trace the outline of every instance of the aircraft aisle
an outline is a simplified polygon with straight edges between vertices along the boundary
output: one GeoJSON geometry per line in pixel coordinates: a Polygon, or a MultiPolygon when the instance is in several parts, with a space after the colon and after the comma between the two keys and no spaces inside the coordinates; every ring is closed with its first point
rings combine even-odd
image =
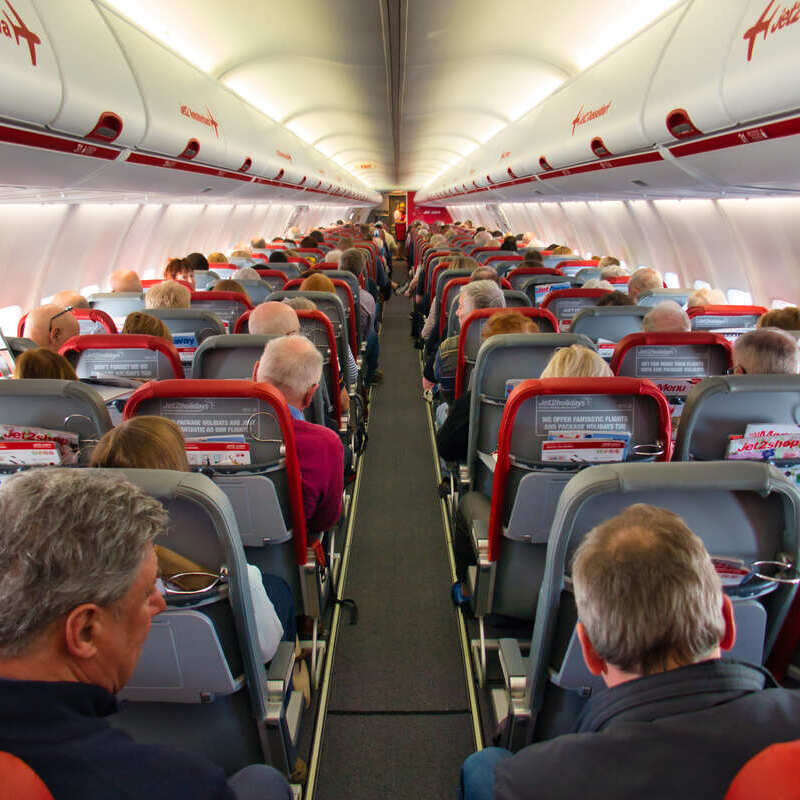
{"type": "Polygon", "coordinates": [[[344,594],[358,603],[358,625],[350,625],[346,608],[340,617],[315,798],[322,800],[374,800],[380,796],[399,800],[453,796],[460,763],[475,748],[456,615],[448,596],[450,578],[425,405],[421,398],[417,352],[409,346],[407,303],[396,300],[385,305],[381,351],[384,382],[374,393],[369,428],[369,443],[364,462],[344,594]]]}

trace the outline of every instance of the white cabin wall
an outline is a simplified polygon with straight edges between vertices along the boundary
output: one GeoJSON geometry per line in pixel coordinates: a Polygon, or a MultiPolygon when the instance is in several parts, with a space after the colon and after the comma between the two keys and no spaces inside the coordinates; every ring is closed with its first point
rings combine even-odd
{"type": "MultiPolygon", "coordinates": [[[[545,245],[554,242],[566,244],[582,255],[616,255],[632,269],[642,265],[677,274],[681,285],[690,286],[699,279],[723,290],[735,289],[750,292],[754,303],[769,307],[775,299],[800,303],[800,197],[759,197],[747,199],[684,199],[570,202],[506,203],[500,206],[516,232],[530,232],[545,245]]],[[[470,205],[448,206],[455,219],[471,219],[477,224],[494,225],[488,206],[470,205]]]]}
{"type": "MultiPolygon", "coordinates": [[[[107,203],[4,204],[0,213],[0,252],[10,254],[2,267],[5,271],[0,306],[0,326],[5,334],[15,335],[18,317],[61,289],[106,288],[108,275],[117,268],[133,269],[142,277],[159,277],[168,258],[196,251],[204,253],[219,250],[228,254],[238,242],[247,245],[252,237],[263,236],[268,239],[283,234],[296,208],[295,204],[274,202],[269,204],[107,203]]],[[[319,224],[328,224],[347,215],[349,206],[314,204],[303,211],[294,222],[302,229],[319,224]]]]}

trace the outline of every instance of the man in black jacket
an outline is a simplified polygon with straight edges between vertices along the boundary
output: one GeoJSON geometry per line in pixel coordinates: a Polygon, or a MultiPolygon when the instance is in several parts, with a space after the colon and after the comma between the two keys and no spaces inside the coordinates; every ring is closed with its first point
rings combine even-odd
{"type": "Polygon", "coordinates": [[[139,744],[105,720],[119,709],[115,696],[132,675],[153,617],[166,606],[156,584],[157,563],[152,540],[167,529],[168,515],[160,503],[124,480],[92,470],[38,469],[11,478],[0,487],[0,749],[21,758],[40,776],[56,800],[172,800],[186,797],[195,800],[290,800],[292,794],[283,776],[269,766],[252,764],[227,781],[222,769],[198,756],[167,747],[139,744]]]}
{"type": "Polygon", "coordinates": [[[719,578],[703,545],[676,514],[639,503],[589,532],[575,554],[572,576],[579,621],[576,628],[587,667],[594,675],[601,675],[608,689],[591,698],[573,733],[528,746],[515,755],[494,747],[469,756],[462,769],[463,800],[559,800],[577,797],[664,800],[680,797],[721,799],[738,769],[752,756],[772,743],[800,738],[800,694],[780,688],[761,667],[720,660],[720,653],[733,645],[735,633],[731,600],[722,592],[719,578]]]}

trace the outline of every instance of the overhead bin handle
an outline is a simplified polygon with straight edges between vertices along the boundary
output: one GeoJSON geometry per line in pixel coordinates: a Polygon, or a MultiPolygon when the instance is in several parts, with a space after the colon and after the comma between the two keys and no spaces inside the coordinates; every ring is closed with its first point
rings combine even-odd
{"type": "Polygon", "coordinates": [[[101,113],[93,129],[85,135],[85,138],[97,141],[112,142],[118,138],[122,131],[123,127],[123,120],[116,114],[110,111],[106,111],[101,113]]]}
{"type": "Polygon", "coordinates": [[[545,157],[544,155],[539,158],[539,163],[540,167],[544,170],[550,171],[553,169],[545,157]]]}
{"type": "Polygon", "coordinates": [[[590,146],[593,153],[599,158],[607,158],[613,155],[605,145],[601,137],[596,137],[591,140],[590,146]]]}
{"type": "Polygon", "coordinates": [[[243,172],[241,173],[247,172],[251,169],[253,161],[252,163],[252,157],[248,157],[244,160],[243,164],[239,167],[238,172],[243,172]]]}
{"type": "Polygon", "coordinates": [[[200,150],[200,145],[197,139],[192,138],[188,141],[186,146],[183,151],[179,154],[178,158],[181,158],[189,160],[194,159],[198,154],[200,150]]]}
{"type": "Polygon", "coordinates": [[[284,175],[284,170],[282,167],[273,179],[274,180],[280,180],[284,175]]]}
{"type": "Polygon", "coordinates": [[[508,167],[507,170],[508,175],[512,178],[515,179],[519,177],[520,176],[515,175],[510,167],[508,167]]]}
{"type": "Polygon", "coordinates": [[[670,134],[677,139],[684,139],[703,134],[692,122],[686,110],[680,108],[670,111],[666,118],[666,127],[670,134]]]}

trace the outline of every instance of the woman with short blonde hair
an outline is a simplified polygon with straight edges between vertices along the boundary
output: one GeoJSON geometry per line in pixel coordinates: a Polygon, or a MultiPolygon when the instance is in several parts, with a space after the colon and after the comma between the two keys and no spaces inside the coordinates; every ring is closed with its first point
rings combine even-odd
{"type": "Polygon", "coordinates": [[[595,351],[580,345],[570,345],[556,350],[540,376],[541,379],[554,378],[579,378],[602,377],[613,377],[613,373],[603,358],[595,351]]]}
{"type": "Polygon", "coordinates": [[[63,356],[46,348],[37,348],[24,351],[15,361],[13,379],[45,379],[78,380],[75,371],[67,359],[63,356]]]}
{"type": "Polygon", "coordinates": [[[169,330],[163,321],[152,315],[138,311],[128,313],[121,334],[134,334],[155,336],[173,344],[173,338],[169,330]]]}

